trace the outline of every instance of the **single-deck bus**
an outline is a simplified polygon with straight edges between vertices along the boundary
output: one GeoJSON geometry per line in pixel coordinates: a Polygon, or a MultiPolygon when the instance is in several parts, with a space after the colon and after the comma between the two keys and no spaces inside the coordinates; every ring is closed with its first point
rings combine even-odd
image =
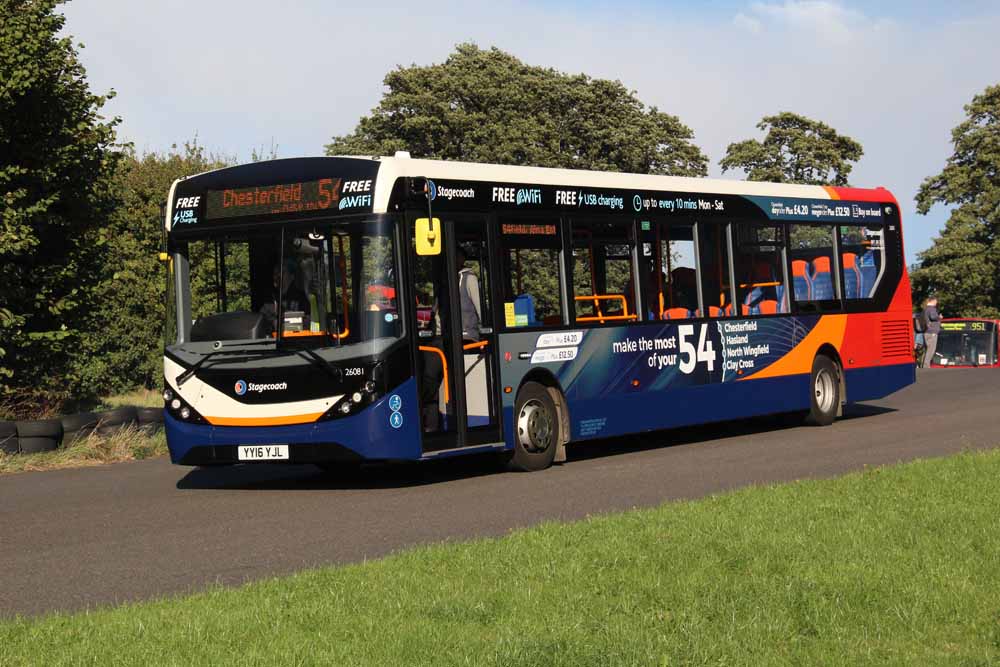
{"type": "Polygon", "coordinates": [[[881,398],[915,381],[910,288],[905,266],[899,205],[887,190],[761,183],[423,160],[401,153],[389,158],[322,157],[266,161],[190,176],[172,184],[166,209],[170,309],[165,356],[166,433],[173,462],[187,466],[279,461],[334,467],[372,460],[414,460],[494,450],[516,469],[538,470],[564,458],[566,443],[772,413],[798,412],[814,424],[830,424],[846,403],[881,398]]]}
{"type": "Polygon", "coordinates": [[[998,345],[997,327],[1000,321],[980,318],[947,318],[942,320],[935,353],[930,365],[936,367],[1000,367],[1000,349],[998,345]]]}

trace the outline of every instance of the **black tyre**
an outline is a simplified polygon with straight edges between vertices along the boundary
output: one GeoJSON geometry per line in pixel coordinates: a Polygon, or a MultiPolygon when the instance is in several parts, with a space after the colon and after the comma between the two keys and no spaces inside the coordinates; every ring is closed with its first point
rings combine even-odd
{"type": "Polygon", "coordinates": [[[558,409],[547,388],[539,383],[529,382],[523,385],[517,395],[514,412],[514,427],[515,447],[508,464],[511,469],[521,471],[536,471],[546,469],[552,464],[562,438],[561,421],[558,409]]]}
{"type": "Polygon", "coordinates": [[[46,419],[42,420],[16,421],[19,447],[21,452],[25,454],[56,450],[62,439],[63,433],[62,422],[58,419],[46,419]]]}
{"type": "Polygon", "coordinates": [[[85,412],[77,414],[65,416],[61,418],[63,429],[62,447],[69,447],[74,441],[88,437],[97,427],[99,418],[97,413],[91,412],[85,412]]]}
{"type": "Polygon", "coordinates": [[[136,407],[137,422],[141,430],[149,434],[157,432],[162,428],[164,420],[164,408],[136,407]]]}
{"type": "Polygon", "coordinates": [[[4,421],[0,421],[0,452],[8,454],[18,454],[19,449],[17,430],[15,422],[4,421]]]}
{"type": "Polygon", "coordinates": [[[810,409],[805,419],[806,424],[821,426],[825,426],[834,422],[840,407],[841,372],[838,364],[827,356],[820,354],[814,360],[810,380],[810,409]]]}
{"type": "Polygon", "coordinates": [[[96,429],[97,434],[105,437],[115,434],[124,427],[135,425],[137,422],[137,414],[134,406],[125,406],[120,408],[98,413],[98,425],[96,429]]]}

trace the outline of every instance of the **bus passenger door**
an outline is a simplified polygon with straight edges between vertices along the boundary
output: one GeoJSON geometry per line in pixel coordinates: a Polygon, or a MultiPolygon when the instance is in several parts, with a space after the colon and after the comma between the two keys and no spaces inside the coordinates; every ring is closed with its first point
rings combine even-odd
{"type": "Polygon", "coordinates": [[[499,430],[498,359],[493,317],[491,256],[485,219],[481,218],[456,219],[453,236],[457,293],[455,297],[460,307],[455,309],[455,316],[460,319],[462,334],[461,354],[463,358],[465,419],[467,430],[464,444],[468,446],[499,442],[501,438],[499,430]]]}
{"type": "Polygon", "coordinates": [[[447,219],[442,215],[442,252],[438,255],[416,255],[414,241],[414,222],[410,221],[410,259],[411,283],[414,287],[416,304],[411,326],[416,333],[417,382],[421,405],[424,452],[433,452],[499,441],[495,385],[496,371],[495,345],[489,299],[490,279],[484,219],[447,219]]]}

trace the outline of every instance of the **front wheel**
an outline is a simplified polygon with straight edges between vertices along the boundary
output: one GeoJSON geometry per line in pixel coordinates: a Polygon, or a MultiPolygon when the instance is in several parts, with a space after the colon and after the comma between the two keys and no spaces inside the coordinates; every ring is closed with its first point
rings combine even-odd
{"type": "Polygon", "coordinates": [[[814,360],[810,380],[810,409],[805,421],[812,425],[823,426],[831,424],[836,418],[841,401],[840,390],[841,384],[840,369],[837,363],[825,355],[818,355],[814,360]]]}
{"type": "Polygon", "coordinates": [[[522,471],[535,471],[547,468],[552,464],[562,437],[560,416],[556,405],[546,387],[534,382],[527,382],[519,391],[514,409],[515,447],[508,464],[511,469],[522,471]]]}

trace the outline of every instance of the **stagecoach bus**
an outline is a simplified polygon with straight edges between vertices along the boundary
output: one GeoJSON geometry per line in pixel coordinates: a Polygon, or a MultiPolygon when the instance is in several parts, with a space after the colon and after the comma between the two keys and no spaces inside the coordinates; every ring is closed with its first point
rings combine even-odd
{"type": "Polygon", "coordinates": [[[910,296],[898,203],[887,190],[778,184],[421,160],[400,153],[390,158],[325,157],[274,160],[216,170],[175,181],[166,208],[169,319],[164,364],[166,433],[173,462],[187,466],[283,461],[335,468],[372,460],[414,460],[493,451],[515,469],[538,470],[563,459],[567,443],[772,413],[795,412],[817,425],[833,423],[844,403],[880,398],[915,381],[910,296]]]}
{"type": "Polygon", "coordinates": [[[973,318],[950,318],[942,320],[935,353],[930,365],[936,367],[1000,367],[1000,347],[998,349],[997,320],[973,318]]]}

